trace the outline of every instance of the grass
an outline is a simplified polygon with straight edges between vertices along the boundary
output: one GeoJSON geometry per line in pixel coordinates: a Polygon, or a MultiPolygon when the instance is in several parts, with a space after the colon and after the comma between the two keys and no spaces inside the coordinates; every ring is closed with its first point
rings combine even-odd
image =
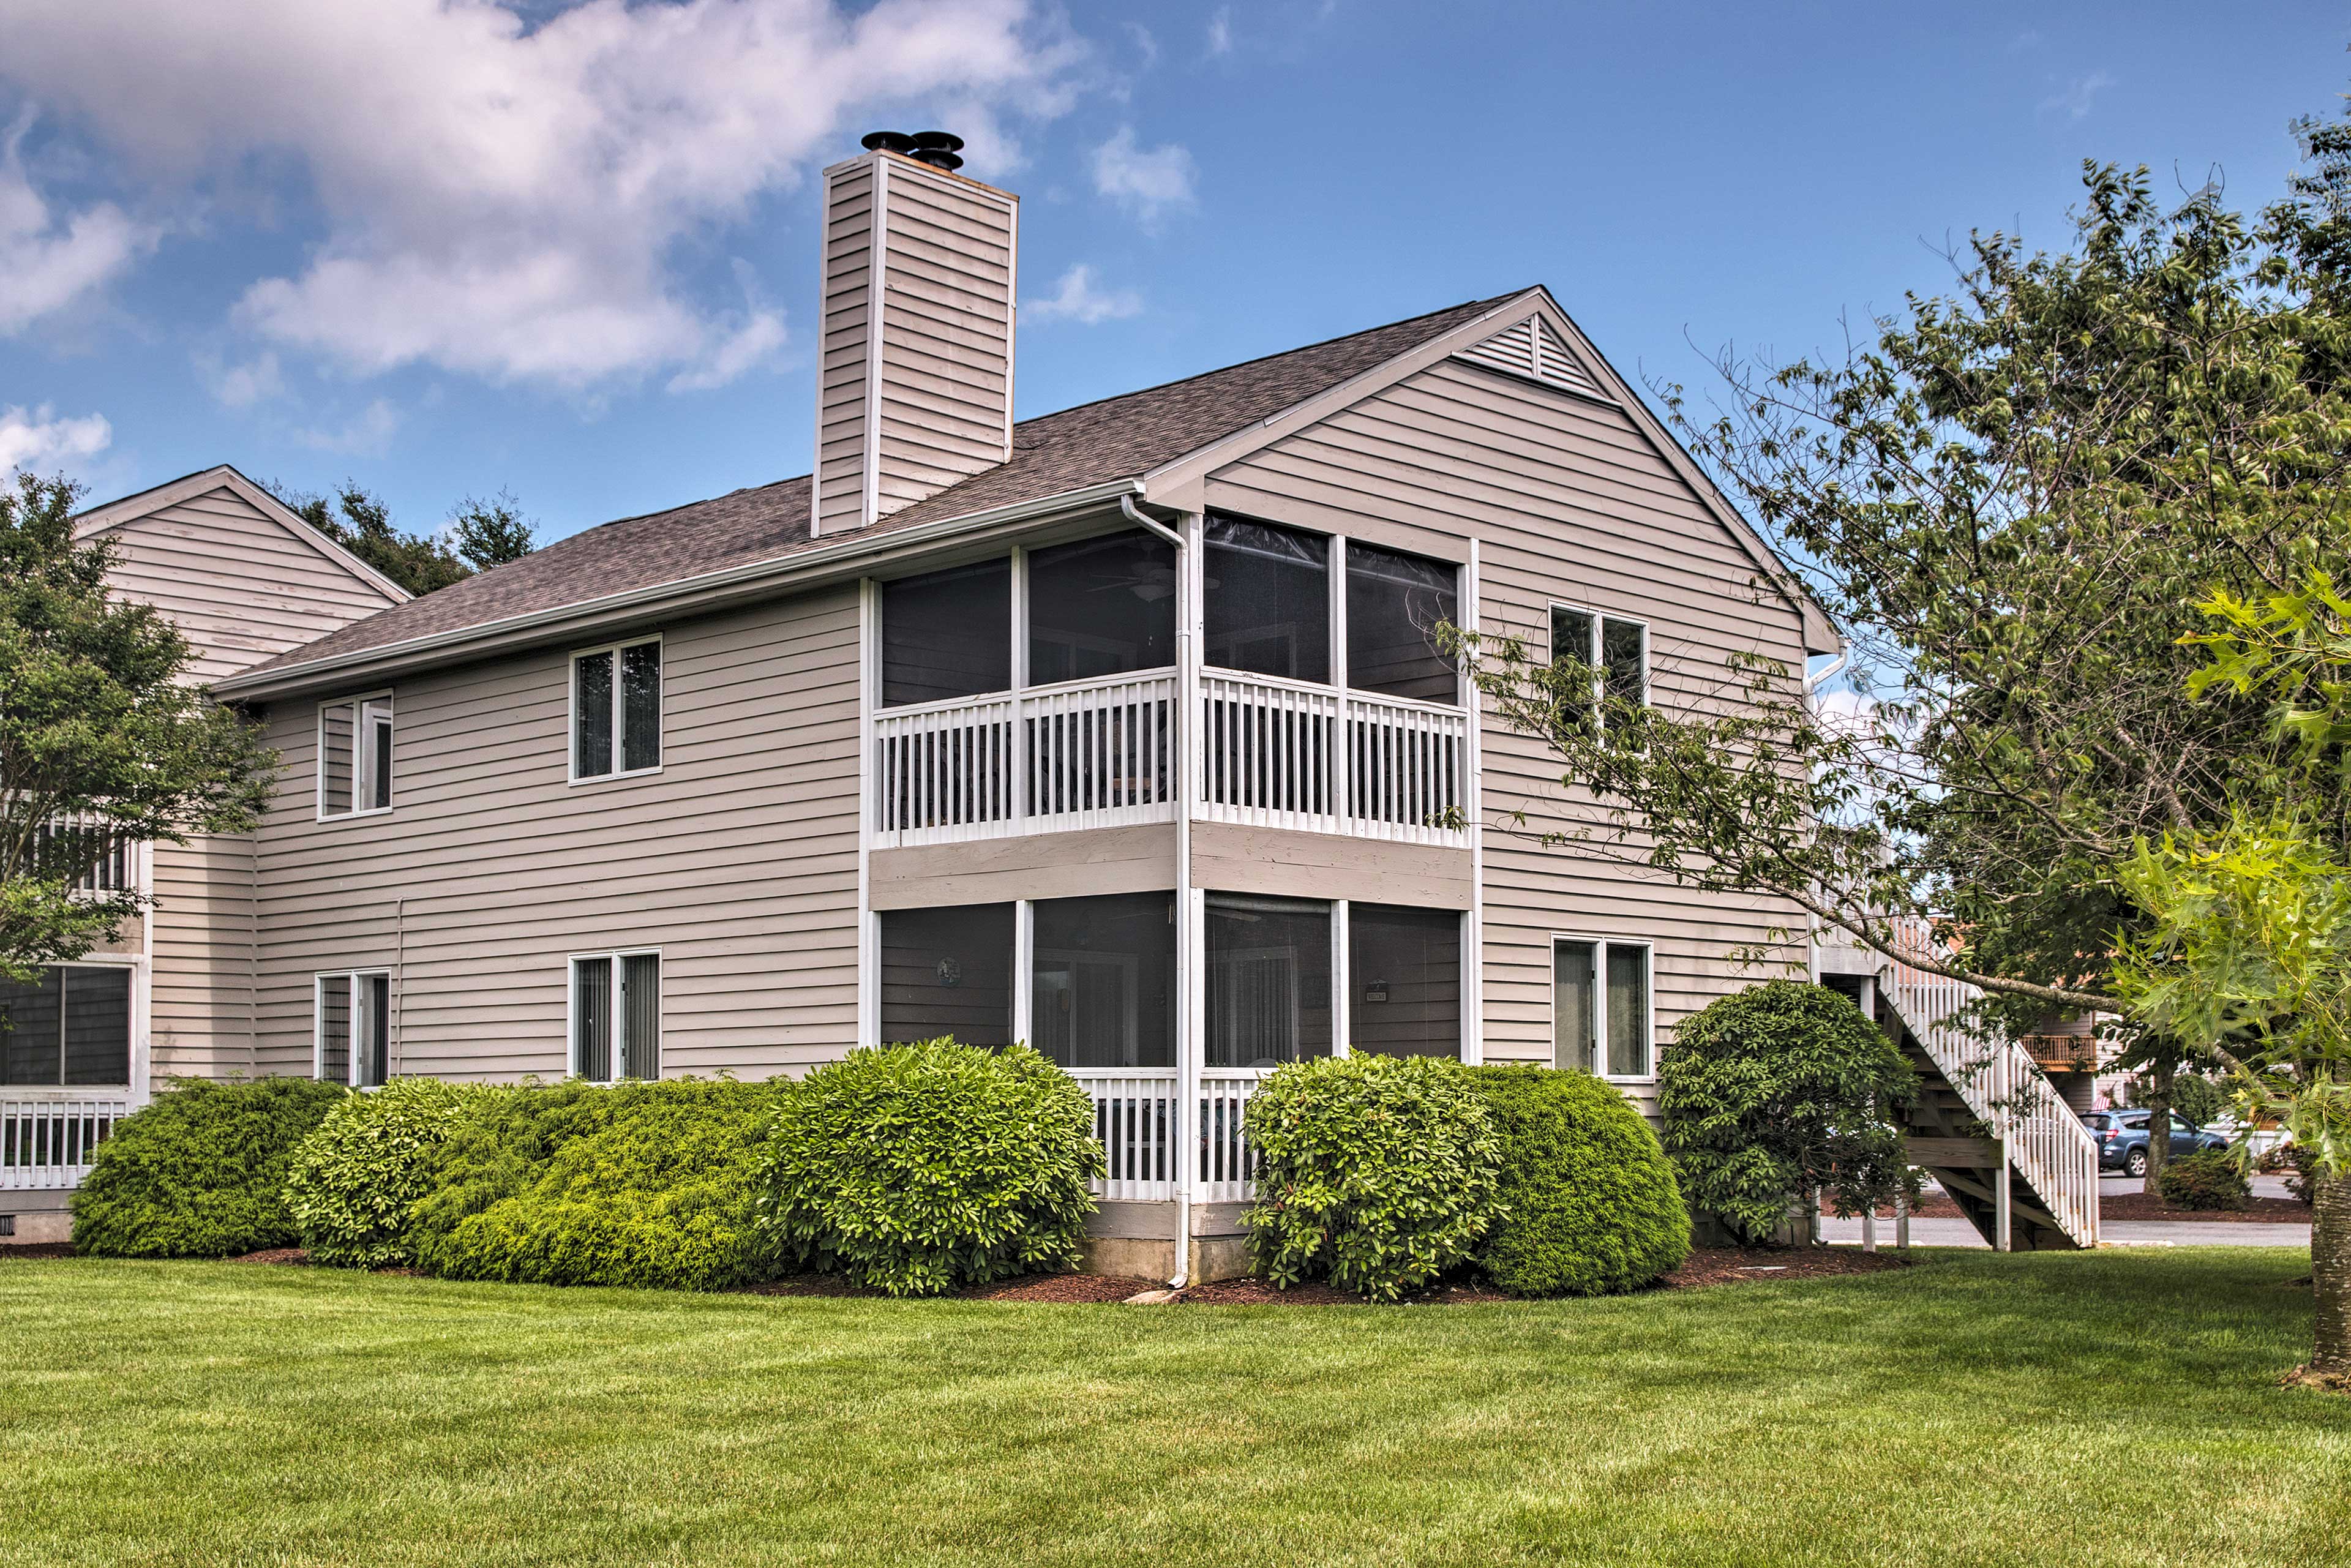
{"type": "Polygon", "coordinates": [[[2067,1255],[1937,1254],[1900,1273],[1587,1301],[1422,1308],[1120,1308],[560,1291],[228,1264],[0,1261],[0,1563],[1515,1563],[2014,1564],[2279,1563],[2342,1561],[2351,1401],[2273,1385],[2307,1345],[2306,1253],[2234,1249],[2067,1255]]]}

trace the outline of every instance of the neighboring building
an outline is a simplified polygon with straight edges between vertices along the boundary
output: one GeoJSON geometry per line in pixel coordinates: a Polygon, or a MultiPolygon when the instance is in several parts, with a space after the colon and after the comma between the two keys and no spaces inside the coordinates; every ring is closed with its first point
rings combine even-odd
{"type": "MultiPolygon", "coordinates": [[[[63,1239],[65,1199],[90,1146],[160,1083],[175,1076],[225,1076],[253,1071],[257,925],[254,836],[175,844],[120,845],[104,858],[89,885],[147,888],[155,899],[148,918],[127,923],[115,942],[28,988],[0,980],[0,1011],[13,1025],[0,1040],[0,1216],[11,1217],[17,1239],[63,1239]]],[[[193,678],[215,683],[398,603],[410,597],[235,470],[223,465],[86,512],[77,523],[78,538],[114,541],[113,592],[166,613],[193,648],[193,678]]]]}
{"type": "Polygon", "coordinates": [[[1445,620],[1600,660],[1625,689],[1667,706],[1716,698],[1737,654],[1802,664],[1837,645],[1831,625],[1544,289],[1530,288],[1015,424],[1010,418],[1016,199],[944,168],[884,149],[828,170],[816,474],[588,530],[431,596],[406,601],[226,469],[91,513],[91,524],[188,541],[198,555],[147,586],[202,642],[215,692],[265,716],[284,768],[277,806],[252,839],[157,859],[152,959],[135,961],[131,1093],[168,1071],[489,1078],[800,1072],[864,1041],[934,1037],[1036,1043],[1089,1086],[1113,1166],[1096,1226],[1108,1264],[1139,1272],[1233,1265],[1247,1179],[1238,1110],[1270,1064],[1346,1049],[1589,1065],[1651,1105],[1657,1046],[1680,1017],[1758,977],[1727,955],[1777,946],[1800,970],[1810,959],[1801,914],[1771,901],[1690,892],[1509,831],[1520,807],[1538,831],[1559,789],[1555,759],[1479,712],[1433,633],[1445,620]]]}

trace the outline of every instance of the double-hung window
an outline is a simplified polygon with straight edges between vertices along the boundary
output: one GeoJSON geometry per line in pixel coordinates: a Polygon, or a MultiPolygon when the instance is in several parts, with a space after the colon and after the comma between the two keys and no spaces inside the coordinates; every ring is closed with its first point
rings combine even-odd
{"type": "Polygon", "coordinates": [[[315,977],[314,1073],[319,1079],[361,1088],[379,1087],[387,1081],[389,1062],[390,977],[388,972],[358,970],[318,974],[315,977]]]}
{"type": "Polygon", "coordinates": [[[1558,937],[1553,944],[1554,1065],[1560,1069],[1581,1070],[1613,1078],[1645,1079],[1653,1076],[1651,949],[1646,943],[1558,937]]]}
{"type": "Polygon", "coordinates": [[[388,692],[322,704],[318,712],[317,811],[320,821],[388,810],[392,807],[394,733],[392,695],[388,692]]]}
{"type": "Polygon", "coordinates": [[[658,770],[662,763],[662,642],[656,636],[573,653],[571,664],[572,780],[576,782],[658,770]]]}
{"type": "Polygon", "coordinates": [[[660,1077],[661,958],[657,949],[574,956],[570,961],[571,1070],[576,1076],[598,1083],[626,1079],[654,1079],[660,1077]]]}
{"type": "Polygon", "coordinates": [[[1602,614],[1589,610],[1554,604],[1551,610],[1552,656],[1554,662],[1573,659],[1596,672],[1592,708],[1602,714],[1604,700],[1612,698],[1637,707],[1648,704],[1648,636],[1646,625],[1639,621],[1602,614]]]}

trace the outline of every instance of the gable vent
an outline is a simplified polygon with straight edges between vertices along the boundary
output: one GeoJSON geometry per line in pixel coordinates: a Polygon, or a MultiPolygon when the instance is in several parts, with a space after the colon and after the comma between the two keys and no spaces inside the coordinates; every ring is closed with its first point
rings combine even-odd
{"type": "Polygon", "coordinates": [[[1546,319],[1531,316],[1457,354],[1456,358],[1599,401],[1614,402],[1571,352],[1546,319]]]}

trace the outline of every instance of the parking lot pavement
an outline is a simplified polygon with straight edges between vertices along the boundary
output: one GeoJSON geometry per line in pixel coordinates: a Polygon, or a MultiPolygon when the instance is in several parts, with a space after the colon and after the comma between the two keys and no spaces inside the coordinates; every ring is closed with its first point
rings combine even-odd
{"type": "MultiPolygon", "coordinates": [[[[2101,1242],[2115,1246],[2235,1246],[2309,1248],[2310,1225],[2221,1221],[2106,1221],[2101,1225],[2101,1242]]],[[[1909,1236],[1913,1246],[1983,1249],[1989,1245],[1967,1220],[1949,1218],[1913,1218],[1909,1236]]],[[[1859,1245],[1863,1221],[1824,1217],[1822,1222],[1823,1239],[1832,1244],[1859,1245]]],[[[1879,1221],[1878,1245],[1889,1249],[1894,1245],[1895,1227],[1891,1220],[1879,1221]]]]}

